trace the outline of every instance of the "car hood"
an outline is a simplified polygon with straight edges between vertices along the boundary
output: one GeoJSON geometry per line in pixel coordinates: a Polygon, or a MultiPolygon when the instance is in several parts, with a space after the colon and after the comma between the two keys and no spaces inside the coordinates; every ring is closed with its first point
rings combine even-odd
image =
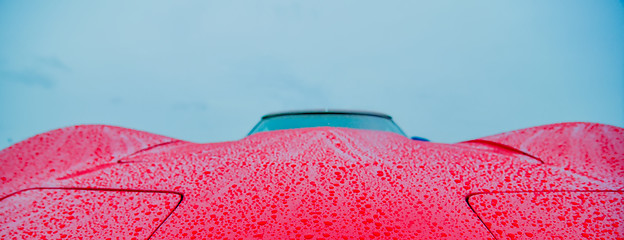
{"type": "MultiPolygon", "coordinates": [[[[183,196],[183,200],[161,226],[151,235],[151,239],[198,238],[284,238],[329,239],[361,237],[407,239],[411,238],[488,239],[494,236],[468,202],[469,197],[478,193],[598,190],[617,190],[624,187],[621,179],[604,179],[604,174],[579,173],[560,166],[546,163],[540,158],[513,147],[488,140],[455,144],[447,144],[413,141],[397,134],[384,132],[336,128],[310,128],[259,133],[238,141],[212,144],[199,144],[152,136],[151,141],[129,144],[122,155],[111,148],[101,147],[100,157],[93,157],[89,166],[76,167],[66,166],[61,170],[44,172],[15,164],[13,178],[5,180],[2,190],[5,195],[23,189],[35,187],[76,187],[94,189],[126,189],[174,192],[183,196]]],[[[32,156],[38,139],[32,139],[0,152],[3,160],[32,156]]],[[[615,172],[622,170],[622,149],[615,147],[617,159],[605,160],[616,166],[615,172]]],[[[622,140],[622,133],[619,129],[611,138],[622,140]]],[[[47,159],[54,159],[54,154],[46,153],[47,159]]],[[[106,126],[97,126],[102,129],[115,128],[106,126]]],[[[619,144],[612,140],[606,144],[619,144]]]]}

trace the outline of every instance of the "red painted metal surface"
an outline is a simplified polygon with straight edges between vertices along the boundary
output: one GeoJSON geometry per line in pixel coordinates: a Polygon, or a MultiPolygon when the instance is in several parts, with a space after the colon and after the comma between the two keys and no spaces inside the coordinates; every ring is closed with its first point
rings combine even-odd
{"type": "Polygon", "coordinates": [[[483,194],[474,195],[469,198],[470,203],[497,239],[611,239],[624,238],[624,192],[593,192],[530,192],[483,194]]]}
{"type": "Polygon", "coordinates": [[[181,195],[170,193],[120,191],[105,191],[66,189],[31,189],[16,193],[0,201],[0,239],[41,239],[45,238],[60,239],[74,238],[111,239],[121,236],[130,239],[146,239],[164,220],[181,200],[181,195]]]}
{"type": "Polygon", "coordinates": [[[581,123],[562,123],[519,130],[483,138],[482,139],[507,145],[540,158],[546,164],[559,167],[567,171],[589,178],[613,184],[613,188],[624,185],[624,158],[624,129],[606,125],[581,123]]]}
{"type": "MultiPolygon", "coordinates": [[[[169,191],[183,194],[183,201],[153,234],[150,239],[238,239],[242,238],[347,239],[490,239],[510,233],[525,232],[522,225],[509,227],[498,221],[486,226],[468,203],[468,197],[477,202],[477,196],[491,196],[483,193],[506,192],[540,192],[621,191],[624,187],[624,129],[606,125],[586,123],[570,123],[543,126],[456,144],[445,144],[414,141],[393,133],[337,128],[312,128],[258,133],[238,141],[207,144],[191,143],[131,130],[106,126],[83,126],[61,129],[36,136],[0,152],[1,180],[0,196],[6,196],[24,189],[41,187],[169,191]],[[496,235],[499,228],[505,232],[496,235]]],[[[497,207],[487,202],[474,206],[480,214],[497,207]]],[[[605,233],[607,238],[621,237],[624,233],[620,227],[605,233]]],[[[607,214],[614,214],[613,209],[589,204],[607,214]]],[[[2,223],[2,232],[15,231],[9,223],[2,223]]],[[[63,201],[54,199],[49,204],[63,205],[63,201]]],[[[569,229],[552,228],[559,234],[569,229]]],[[[113,237],[133,237],[119,233],[113,237]]],[[[561,211],[566,218],[572,212],[561,211]]],[[[28,227],[41,227],[36,222],[28,227]]],[[[534,211],[528,206],[524,211],[534,211]]]]}

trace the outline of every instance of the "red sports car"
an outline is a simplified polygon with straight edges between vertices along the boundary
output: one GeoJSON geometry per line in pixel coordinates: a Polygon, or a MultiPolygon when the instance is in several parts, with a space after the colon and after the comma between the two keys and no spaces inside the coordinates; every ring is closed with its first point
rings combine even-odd
{"type": "Polygon", "coordinates": [[[0,239],[48,239],[81,238],[104,239],[380,239],[624,239],[624,128],[594,123],[561,123],[519,130],[454,144],[447,144],[413,140],[406,137],[387,115],[365,112],[332,112],[320,111],[272,114],[265,116],[248,136],[238,141],[200,144],[118,127],[99,125],[74,126],[40,134],[0,151],[0,239]]]}

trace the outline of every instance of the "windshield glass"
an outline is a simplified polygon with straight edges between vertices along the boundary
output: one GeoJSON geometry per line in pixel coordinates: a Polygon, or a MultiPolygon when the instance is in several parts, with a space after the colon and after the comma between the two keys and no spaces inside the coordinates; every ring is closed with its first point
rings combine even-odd
{"type": "Polygon", "coordinates": [[[306,128],[315,127],[339,127],[385,131],[392,132],[405,136],[405,135],[402,131],[391,119],[377,116],[350,114],[297,114],[295,115],[284,115],[271,117],[262,119],[252,130],[249,135],[260,132],[288,129],[306,128]]]}

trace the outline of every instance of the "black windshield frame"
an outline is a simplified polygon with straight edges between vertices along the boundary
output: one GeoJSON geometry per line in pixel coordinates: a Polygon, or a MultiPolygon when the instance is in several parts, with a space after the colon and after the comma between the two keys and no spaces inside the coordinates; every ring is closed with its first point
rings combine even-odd
{"type": "Polygon", "coordinates": [[[355,129],[359,129],[383,131],[396,133],[403,136],[407,136],[392,119],[390,116],[382,114],[369,112],[303,112],[291,112],[271,114],[263,116],[260,122],[259,121],[249,133],[248,136],[256,133],[279,130],[318,127],[342,127],[355,129]],[[324,118],[325,120],[333,118],[339,120],[324,124],[312,124],[308,123],[315,118],[324,118]],[[282,121],[292,126],[289,127],[277,127],[273,126],[268,129],[263,129],[272,121],[274,126],[276,121],[282,121]],[[345,121],[350,122],[354,124],[346,124],[345,121]],[[306,126],[305,121],[309,121],[306,126]],[[297,121],[301,121],[303,123],[298,123],[297,121]]]}

